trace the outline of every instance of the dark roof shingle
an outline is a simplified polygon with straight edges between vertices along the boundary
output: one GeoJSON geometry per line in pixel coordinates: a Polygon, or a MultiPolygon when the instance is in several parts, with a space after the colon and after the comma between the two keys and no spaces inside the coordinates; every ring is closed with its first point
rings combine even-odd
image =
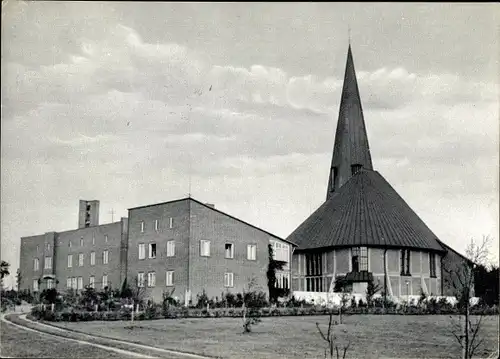
{"type": "Polygon", "coordinates": [[[362,246],[403,247],[437,250],[443,252],[443,248],[439,243],[436,236],[381,175],[377,171],[363,170],[356,174],[343,186],[328,199],[286,239],[298,244],[298,249],[308,249],[341,246],[362,246]]]}

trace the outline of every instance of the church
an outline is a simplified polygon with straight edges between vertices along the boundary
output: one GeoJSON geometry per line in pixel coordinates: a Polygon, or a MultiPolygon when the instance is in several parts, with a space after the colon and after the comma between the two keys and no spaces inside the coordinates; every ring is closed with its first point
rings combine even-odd
{"type": "Polygon", "coordinates": [[[342,276],[347,282],[347,290],[355,294],[364,294],[369,282],[373,280],[387,296],[395,297],[419,295],[422,291],[428,295],[441,296],[454,296],[446,268],[462,264],[465,258],[440,241],[388,182],[373,166],[364,118],[360,94],[357,82],[351,46],[349,45],[334,145],[325,202],[289,235],[287,240],[297,244],[292,260],[292,287],[295,294],[332,293],[335,288],[335,281],[342,276]]]}

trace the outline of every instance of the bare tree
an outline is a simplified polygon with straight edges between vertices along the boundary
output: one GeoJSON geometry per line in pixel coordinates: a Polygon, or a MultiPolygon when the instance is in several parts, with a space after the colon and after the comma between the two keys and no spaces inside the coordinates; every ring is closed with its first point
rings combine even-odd
{"type": "Polygon", "coordinates": [[[449,276],[449,281],[455,293],[458,303],[459,312],[458,321],[452,320],[452,327],[451,332],[462,348],[462,359],[468,359],[472,358],[476,351],[483,342],[479,335],[483,317],[483,314],[480,312],[477,319],[473,320],[470,313],[470,302],[474,292],[474,270],[475,266],[486,263],[488,256],[488,247],[492,238],[483,235],[482,243],[476,244],[472,238],[466,249],[466,260],[459,264],[444,270],[449,276]]]}
{"type": "Polygon", "coordinates": [[[250,308],[250,303],[251,298],[255,291],[256,287],[256,279],[252,277],[249,281],[247,287],[249,288],[243,290],[243,309],[242,316],[244,333],[250,333],[252,329],[252,326],[261,322],[260,315],[256,312],[255,308],[250,308]]]}
{"type": "Polygon", "coordinates": [[[325,333],[320,329],[319,323],[316,323],[316,326],[320,335],[323,340],[327,342],[327,347],[325,350],[325,359],[329,358],[333,359],[335,353],[337,359],[345,359],[346,355],[351,343],[350,340],[346,345],[341,348],[335,343],[337,339],[335,335],[332,331],[333,326],[339,324],[333,321],[333,313],[329,313],[329,322],[327,332],[325,333]],[[340,354],[339,349],[343,350],[342,355],[340,354]]]}

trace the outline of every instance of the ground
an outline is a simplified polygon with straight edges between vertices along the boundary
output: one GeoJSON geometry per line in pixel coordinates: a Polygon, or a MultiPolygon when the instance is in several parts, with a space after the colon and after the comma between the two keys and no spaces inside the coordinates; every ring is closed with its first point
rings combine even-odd
{"type": "Polygon", "coordinates": [[[44,358],[69,358],[77,356],[83,357],[104,358],[123,358],[123,355],[94,347],[82,344],[75,343],[61,339],[46,336],[21,329],[2,321],[0,329],[1,333],[1,349],[0,354],[2,358],[10,357],[27,358],[25,357],[44,358]]]}
{"type": "MultiPolygon", "coordinates": [[[[94,334],[138,342],[163,348],[172,349],[224,358],[259,358],[263,359],[286,358],[292,359],[315,358],[323,358],[325,343],[318,335],[315,322],[318,322],[326,328],[328,316],[311,316],[309,317],[281,317],[263,318],[262,322],[254,327],[254,333],[242,334],[242,318],[184,319],[145,321],[137,321],[131,326],[131,322],[98,322],[54,323],[59,326],[94,334]]],[[[450,316],[354,315],[344,317],[345,324],[338,326],[336,332],[340,346],[351,339],[351,345],[346,358],[460,358],[460,348],[449,330],[451,321],[450,316]]],[[[481,335],[486,340],[478,356],[487,356],[498,349],[498,316],[484,317],[481,335]]]]}

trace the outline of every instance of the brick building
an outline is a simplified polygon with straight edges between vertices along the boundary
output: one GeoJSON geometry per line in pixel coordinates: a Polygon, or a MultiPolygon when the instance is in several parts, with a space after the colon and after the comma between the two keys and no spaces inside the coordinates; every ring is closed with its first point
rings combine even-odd
{"type": "Polygon", "coordinates": [[[143,287],[146,297],[159,301],[164,291],[174,290],[174,296],[188,304],[189,300],[196,302],[196,295],[205,291],[209,297],[221,296],[223,292],[240,293],[253,279],[257,289],[267,291],[268,245],[272,243],[276,258],[287,263],[283,271],[277,274],[279,287],[290,288],[290,267],[292,252],[292,243],[218,210],[212,205],[202,203],[190,197],[178,200],[128,209],[129,217],[115,223],[98,225],[99,201],[79,201],[79,229],[61,232],[54,232],[22,238],[20,268],[22,276],[21,289],[40,291],[47,288],[56,288],[61,291],[70,288],[80,290],[90,285],[101,291],[104,287],[120,288],[125,278],[133,286],[143,287]]]}
{"type": "Polygon", "coordinates": [[[373,167],[351,48],[349,44],[337,126],[325,202],[304,221],[287,239],[297,244],[292,261],[292,287],[296,295],[312,298],[311,293],[330,293],[334,291],[335,282],[338,277],[344,277],[353,293],[365,294],[368,282],[372,279],[381,286],[387,295],[396,297],[418,295],[422,289],[426,294],[454,296],[447,269],[462,265],[466,259],[439,240],[435,235],[382,176],[373,167]]]}
{"type": "Polygon", "coordinates": [[[288,263],[283,272],[277,274],[279,285],[289,288],[292,244],[274,235],[218,210],[212,205],[202,203],[192,198],[185,198],[179,200],[129,209],[128,279],[134,279],[135,283],[145,287],[149,295],[155,299],[161,299],[163,291],[175,288],[174,295],[186,302],[196,302],[196,296],[204,290],[209,297],[220,297],[223,292],[241,293],[253,278],[257,287],[267,292],[268,245],[273,244],[276,258],[288,263]]]}
{"type": "Polygon", "coordinates": [[[69,288],[80,290],[89,285],[99,289],[109,286],[116,287],[120,285],[126,274],[122,269],[126,262],[125,256],[128,226],[128,218],[123,218],[118,222],[101,225],[98,224],[99,201],[80,201],[78,229],[60,232],[49,232],[44,234],[21,238],[20,269],[22,277],[20,289],[29,289],[36,291],[51,288],[62,290],[69,288]]]}

